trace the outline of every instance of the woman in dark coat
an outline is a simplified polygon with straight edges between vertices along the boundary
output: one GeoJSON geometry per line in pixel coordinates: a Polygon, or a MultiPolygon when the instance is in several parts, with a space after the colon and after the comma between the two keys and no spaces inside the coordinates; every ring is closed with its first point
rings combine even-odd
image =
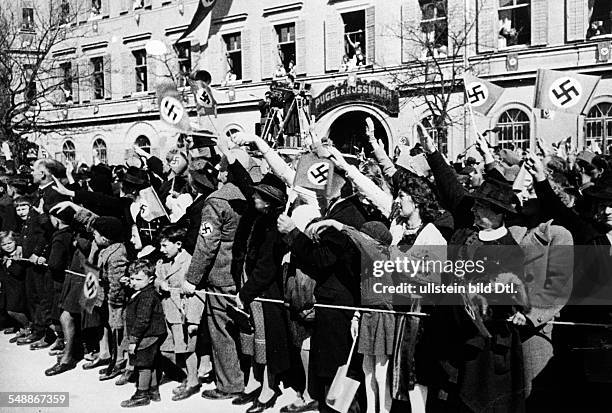
{"type": "MultiPolygon", "coordinates": [[[[320,304],[351,306],[360,305],[360,258],[359,251],[348,236],[332,228],[320,232],[318,244],[296,228],[292,220],[285,215],[281,215],[278,222],[279,230],[283,233],[298,267],[317,281],[314,293],[316,302],[320,304]]],[[[313,398],[318,401],[320,411],[334,411],[326,405],[325,397],[339,366],[346,364],[353,340],[350,331],[353,311],[328,308],[317,308],[315,313],[314,328],[311,340],[309,386],[309,391],[313,398]]],[[[340,175],[334,175],[335,185],[329,198],[329,207],[322,218],[333,219],[345,225],[360,229],[365,222],[358,200],[351,196],[352,188],[340,175]]],[[[361,375],[361,361],[359,355],[355,355],[351,363],[350,375],[361,375]]],[[[356,411],[358,403],[353,403],[349,411],[356,411]]]]}
{"type": "MultiPolygon", "coordinates": [[[[571,322],[612,324],[612,279],[609,274],[612,263],[611,247],[612,231],[612,175],[608,171],[601,176],[596,185],[590,187],[584,191],[585,200],[591,206],[591,213],[579,214],[573,209],[566,206],[555,192],[547,178],[545,168],[539,158],[530,157],[527,166],[535,180],[534,187],[541,204],[546,206],[545,211],[557,222],[569,230],[573,237],[575,246],[572,290],[569,303],[561,312],[561,320],[571,322]]],[[[594,327],[573,327],[581,329],[579,333],[569,329],[561,329],[553,335],[556,341],[555,357],[561,373],[573,379],[558,389],[559,394],[569,396],[559,398],[551,409],[577,409],[587,411],[598,411],[607,402],[612,381],[611,369],[612,351],[608,346],[612,339],[612,334],[609,329],[594,327]],[[583,396],[578,400],[568,395],[577,391],[583,396]]]]}
{"type": "MultiPolygon", "coordinates": [[[[287,251],[287,247],[276,227],[276,222],[287,201],[285,185],[280,179],[269,173],[251,190],[255,210],[260,214],[255,221],[247,243],[247,249],[245,261],[245,272],[247,280],[242,286],[238,295],[240,300],[246,308],[251,308],[255,319],[259,304],[253,302],[256,297],[283,299],[283,282],[282,259],[287,251]]],[[[263,375],[262,388],[258,398],[247,412],[260,412],[274,405],[279,394],[277,387],[277,377],[290,368],[289,337],[287,329],[286,310],[280,304],[264,303],[259,307],[263,309],[263,325],[265,333],[265,370],[263,375]]],[[[255,363],[263,361],[255,354],[255,363]]]]}

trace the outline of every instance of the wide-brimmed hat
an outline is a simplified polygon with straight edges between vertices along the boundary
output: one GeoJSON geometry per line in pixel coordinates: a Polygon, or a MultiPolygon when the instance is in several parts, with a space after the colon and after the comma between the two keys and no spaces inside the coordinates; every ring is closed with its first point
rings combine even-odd
{"type": "Polygon", "coordinates": [[[599,201],[612,201],[612,173],[607,172],[598,180],[597,184],[589,187],[582,191],[584,195],[599,201]]]}
{"type": "Polygon", "coordinates": [[[127,170],[123,178],[122,182],[131,184],[137,186],[141,186],[145,187],[149,185],[149,177],[146,171],[135,167],[130,166],[127,170]]]}
{"type": "Polygon", "coordinates": [[[189,166],[189,174],[195,184],[199,187],[206,189],[213,190],[217,189],[218,179],[218,172],[211,163],[204,159],[198,159],[191,162],[189,166]]]}
{"type": "Polygon", "coordinates": [[[486,179],[483,184],[474,190],[470,195],[473,198],[495,206],[509,212],[514,213],[518,212],[514,206],[518,203],[518,199],[512,189],[512,186],[506,183],[491,179],[486,179]]]}
{"type": "Polygon", "coordinates": [[[261,195],[265,199],[278,204],[283,205],[287,202],[286,187],[285,183],[279,178],[275,174],[267,173],[263,178],[258,184],[253,186],[253,189],[261,195]]]}

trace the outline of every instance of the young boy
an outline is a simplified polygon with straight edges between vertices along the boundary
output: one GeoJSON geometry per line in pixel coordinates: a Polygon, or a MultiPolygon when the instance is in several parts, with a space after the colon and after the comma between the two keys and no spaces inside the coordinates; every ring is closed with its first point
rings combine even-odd
{"type": "Polygon", "coordinates": [[[136,393],[129,399],[121,402],[121,407],[132,407],[148,405],[152,399],[159,400],[158,378],[159,366],[159,349],[166,336],[165,319],[160,298],[154,288],[155,272],[153,265],[147,260],[140,259],[130,265],[129,269],[130,277],[130,286],[135,292],[128,301],[126,323],[130,357],[138,376],[136,393]]]}
{"type": "Polygon", "coordinates": [[[176,401],[185,399],[199,392],[201,385],[198,379],[198,360],[195,352],[196,348],[197,331],[204,308],[202,301],[196,296],[187,297],[180,292],[191,261],[191,256],[183,248],[183,244],[186,234],[186,230],[176,225],[170,225],[163,228],[160,234],[160,249],[165,258],[157,263],[155,285],[162,293],[162,303],[165,314],[169,338],[172,342],[177,364],[184,369],[187,379],[174,390],[172,400],[176,401]]]}
{"type": "Polygon", "coordinates": [[[17,197],[14,202],[17,216],[19,221],[18,226],[21,237],[22,257],[27,259],[32,263],[26,267],[26,278],[25,282],[27,307],[32,320],[32,331],[30,335],[17,340],[17,344],[22,345],[30,344],[30,349],[39,349],[51,346],[56,338],[54,332],[50,329],[51,303],[48,299],[47,291],[51,288],[47,283],[48,279],[45,275],[45,265],[48,253],[51,236],[53,229],[47,216],[39,213],[32,207],[30,199],[25,197],[17,197]]]}
{"type": "MultiPolygon", "coordinates": [[[[54,211],[50,212],[50,219],[53,226],[56,230],[52,235],[51,248],[48,261],[47,260],[48,270],[45,275],[49,278],[49,285],[54,286],[49,293],[52,302],[51,319],[59,338],[51,349],[50,355],[63,354],[65,345],[64,341],[66,329],[61,323],[61,309],[62,289],[66,276],[65,271],[68,267],[72,258],[73,250],[73,232],[69,225],[72,221],[75,213],[69,209],[60,211],[54,211]]],[[[74,368],[77,361],[76,359],[71,359],[63,363],[59,360],[55,365],[45,371],[46,376],[59,374],[74,368]]]]}
{"type": "Polygon", "coordinates": [[[111,355],[111,359],[108,366],[100,378],[100,381],[108,380],[116,377],[122,373],[123,359],[123,352],[120,348],[123,338],[125,319],[125,291],[120,279],[125,276],[128,263],[126,247],[123,243],[124,237],[124,230],[123,225],[119,219],[114,217],[103,216],[95,218],[91,226],[94,236],[94,241],[101,249],[98,256],[98,266],[100,277],[100,282],[107,294],[108,308],[108,326],[110,333],[108,341],[111,355]]]}

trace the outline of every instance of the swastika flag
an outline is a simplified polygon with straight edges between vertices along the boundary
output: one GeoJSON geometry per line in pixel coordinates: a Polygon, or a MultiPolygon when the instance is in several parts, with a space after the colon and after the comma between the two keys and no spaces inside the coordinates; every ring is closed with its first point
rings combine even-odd
{"type": "Polygon", "coordinates": [[[298,163],[294,182],[294,186],[299,186],[307,189],[316,190],[326,190],[331,180],[333,179],[333,163],[328,159],[319,157],[313,153],[308,153],[301,156],[298,163]]]}
{"type": "Polygon", "coordinates": [[[539,69],[537,75],[534,102],[534,108],[547,109],[560,112],[579,115],[583,112],[591,98],[601,78],[598,76],[584,75],[571,72],[565,72],[543,69],[539,69]]]}
{"type": "Polygon", "coordinates": [[[464,80],[465,92],[468,104],[471,106],[474,111],[486,116],[502,95],[504,91],[504,88],[469,74],[464,74],[464,80]]]}
{"type": "Polygon", "coordinates": [[[169,125],[178,129],[183,132],[191,130],[188,113],[183,104],[183,99],[177,90],[175,84],[169,80],[163,79],[158,83],[157,90],[157,98],[160,114],[160,118],[169,125]]]}

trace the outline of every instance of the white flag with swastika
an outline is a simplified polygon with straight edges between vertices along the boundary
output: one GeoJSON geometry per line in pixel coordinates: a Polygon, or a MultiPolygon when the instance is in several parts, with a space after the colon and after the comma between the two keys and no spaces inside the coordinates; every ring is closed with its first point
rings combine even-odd
{"type": "Polygon", "coordinates": [[[584,75],[571,72],[566,72],[543,69],[539,69],[537,75],[534,100],[534,108],[547,109],[555,111],[578,115],[582,114],[589,102],[601,78],[598,76],[584,75]]]}
{"type": "Polygon", "coordinates": [[[157,90],[157,95],[160,117],[164,122],[184,132],[192,130],[191,128],[187,111],[183,104],[183,99],[177,90],[175,85],[172,81],[164,79],[158,83],[157,90]]]}
{"type": "Polygon", "coordinates": [[[492,83],[466,73],[464,76],[464,84],[467,103],[471,106],[474,111],[486,116],[502,95],[505,89],[492,83]]]}

